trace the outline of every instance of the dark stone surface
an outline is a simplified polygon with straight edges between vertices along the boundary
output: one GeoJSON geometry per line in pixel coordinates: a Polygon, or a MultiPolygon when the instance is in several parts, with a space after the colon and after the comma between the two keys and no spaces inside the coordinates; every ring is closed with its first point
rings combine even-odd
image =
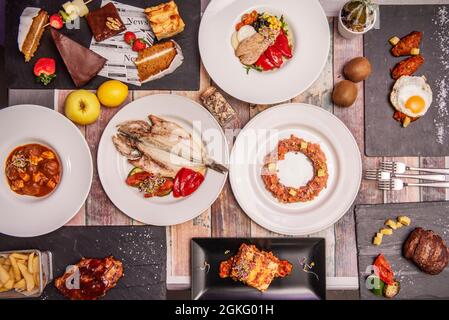
{"type": "MultiPolygon", "coordinates": [[[[43,251],[50,250],[53,254],[54,277],[58,277],[63,274],[67,266],[78,262],[82,257],[91,258],[102,258],[111,255],[123,262],[124,270],[124,277],[120,279],[116,287],[110,290],[103,299],[108,300],[123,300],[134,299],[145,300],[166,299],[166,231],[164,227],[144,226],[104,226],[100,227],[86,226],[79,227],[64,227],[50,234],[38,237],[28,238],[16,238],[0,234],[0,251],[5,251],[25,249],[39,249],[43,251]]],[[[51,282],[46,288],[41,299],[64,299],[51,282]]]]}
{"type": "Polygon", "coordinates": [[[437,39],[438,33],[443,32],[443,27],[435,23],[438,8],[443,7],[449,12],[449,5],[429,5],[421,6],[416,5],[404,6],[380,6],[380,29],[372,30],[365,35],[364,42],[364,49],[365,55],[372,64],[373,73],[365,82],[365,151],[368,156],[445,156],[449,155],[449,116],[438,115],[438,105],[437,96],[440,90],[440,82],[447,78],[448,71],[443,67],[448,64],[443,57],[443,50],[437,39]],[[425,75],[433,92],[433,101],[428,111],[423,117],[406,128],[402,128],[401,124],[392,118],[394,110],[389,101],[390,93],[395,81],[390,77],[390,70],[400,61],[407,57],[393,57],[390,52],[391,46],[388,41],[393,36],[402,37],[414,30],[424,32],[421,47],[421,52],[425,60],[424,65],[413,75],[418,76],[425,75]],[[443,123],[446,133],[443,145],[437,142],[437,128],[434,121],[437,117],[443,123]]]}
{"type": "Polygon", "coordinates": [[[411,232],[417,227],[421,227],[427,230],[432,230],[441,236],[448,245],[449,241],[449,202],[429,202],[425,203],[384,204],[378,205],[361,205],[356,207],[356,225],[358,256],[360,292],[361,299],[386,299],[376,296],[366,288],[365,281],[368,274],[364,270],[371,265],[378,254],[383,253],[395,273],[395,278],[401,282],[400,294],[394,299],[449,299],[449,266],[440,275],[431,275],[421,272],[413,262],[404,258],[402,254],[403,243],[411,232]],[[381,246],[372,245],[372,240],[375,234],[382,227],[387,219],[395,219],[402,214],[411,218],[411,225],[393,231],[392,235],[384,236],[381,246]]]}
{"type": "MultiPolygon", "coordinates": [[[[24,63],[23,55],[18,51],[17,38],[20,16],[26,6],[32,6],[42,8],[51,14],[59,11],[62,2],[37,0],[16,1],[10,0],[7,4],[7,26],[6,47],[8,87],[16,89],[42,89],[42,85],[36,82],[33,73],[34,62],[40,57],[52,57],[56,59],[57,67],[57,78],[46,88],[51,89],[75,89],[74,85],[58,52],[51,38],[49,30],[44,33],[40,46],[33,60],[29,63],[24,63]]],[[[130,90],[188,90],[195,91],[199,89],[200,73],[200,59],[198,45],[198,32],[200,20],[200,0],[191,0],[187,1],[178,1],[179,11],[186,25],[186,30],[172,38],[183,48],[184,62],[175,72],[164,77],[144,84],[140,87],[129,84],[130,90]]],[[[86,47],[90,46],[92,35],[85,18],[81,18],[80,30],[70,30],[63,28],[61,32],[86,47]]],[[[142,8],[160,4],[160,0],[124,0],[120,2],[142,8]]],[[[103,77],[97,76],[83,88],[95,89],[107,79],[103,77]]],[[[87,6],[92,10],[101,6],[101,0],[95,0],[87,6]]]]}

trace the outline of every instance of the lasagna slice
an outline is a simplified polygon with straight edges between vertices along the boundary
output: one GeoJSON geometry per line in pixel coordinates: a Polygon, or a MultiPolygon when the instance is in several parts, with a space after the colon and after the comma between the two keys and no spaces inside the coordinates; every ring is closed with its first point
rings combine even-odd
{"type": "Polygon", "coordinates": [[[263,292],[267,290],[273,280],[277,277],[282,278],[290,274],[292,268],[292,264],[285,260],[281,260],[272,254],[274,253],[259,250],[255,245],[250,245],[243,243],[240,247],[238,253],[234,256],[220,264],[220,277],[225,278],[229,277],[236,281],[240,281],[247,285],[255,288],[263,292]]]}

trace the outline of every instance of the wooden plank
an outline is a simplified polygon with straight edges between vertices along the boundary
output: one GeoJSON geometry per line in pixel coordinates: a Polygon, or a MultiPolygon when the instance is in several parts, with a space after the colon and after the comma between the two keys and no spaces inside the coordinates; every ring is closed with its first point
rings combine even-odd
{"type": "MultiPolygon", "coordinates": [[[[169,233],[170,237],[169,245],[170,245],[169,251],[171,259],[171,274],[168,270],[168,275],[179,276],[186,276],[190,275],[190,239],[194,237],[211,237],[211,210],[209,209],[193,220],[192,220],[179,225],[172,226],[169,233]]],[[[210,85],[211,81],[203,65],[201,65],[200,80],[200,91],[182,91],[174,92],[172,93],[186,97],[200,103],[200,93],[210,85]]]]}
{"type": "MultiPolygon", "coordinates": [[[[437,201],[446,199],[446,190],[442,188],[421,188],[421,201],[437,201]]],[[[446,163],[444,157],[420,157],[420,167],[427,168],[444,168],[446,163]]]]}
{"type": "MultiPolygon", "coordinates": [[[[219,197],[214,203],[211,208],[211,219],[212,237],[246,237],[250,236],[251,228],[251,221],[249,218],[240,207],[233,194],[229,181],[228,179],[219,197]]],[[[249,104],[236,99],[227,94],[222,89],[218,88],[225,98],[233,107],[236,111],[238,115],[238,120],[230,123],[226,126],[225,133],[228,143],[229,151],[231,151],[234,141],[240,130],[249,120],[249,104]]],[[[215,83],[211,84],[217,87],[215,83]]]]}
{"type": "MultiPolygon", "coordinates": [[[[326,64],[320,76],[308,90],[300,95],[292,99],[292,102],[297,102],[306,103],[322,107],[328,111],[333,113],[333,104],[331,98],[334,80],[333,77],[333,48],[331,47],[326,64]]],[[[325,238],[326,246],[326,274],[329,278],[335,276],[335,228],[333,224],[332,226],[324,230],[309,235],[309,237],[320,237],[325,238]]],[[[329,27],[331,31],[333,30],[333,18],[328,18],[329,27]]],[[[331,45],[333,42],[333,31],[331,33],[331,45]]]]}
{"type": "MultiPolygon", "coordinates": [[[[55,90],[55,109],[59,112],[63,114],[64,114],[64,105],[66,98],[70,93],[72,91],[68,90],[55,90]]],[[[83,206],[75,216],[66,225],[76,226],[81,225],[85,225],[86,223],[86,205],[84,204],[83,206]]],[[[80,130],[83,135],[84,137],[85,135],[85,127],[83,126],[77,126],[80,130]]]]}
{"type": "Polygon", "coordinates": [[[86,219],[88,225],[128,225],[132,224],[132,219],[123,213],[117,208],[113,204],[106,194],[102,187],[98,174],[97,167],[97,154],[99,142],[103,132],[112,117],[125,105],[131,101],[132,95],[130,94],[125,102],[121,107],[113,108],[102,107],[102,111],[99,119],[94,123],[86,127],[86,139],[92,154],[94,166],[94,171],[91,191],[88,197],[86,207],[87,212],[86,219]]]}
{"type": "MultiPolygon", "coordinates": [[[[358,273],[357,270],[357,261],[355,231],[353,207],[351,208],[340,221],[335,224],[335,245],[336,276],[347,277],[356,277],[358,273]]],[[[356,140],[362,155],[363,168],[376,168],[380,160],[379,158],[367,157],[363,154],[364,146],[364,96],[363,83],[357,84],[359,94],[356,101],[353,106],[348,108],[334,107],[334,114],[344,122],[354,136],[356,140]]],[[[358,38],[349,41],[341,37],[338,33],[336,20],[334,23],[334,82],[335,84],[343,80],[342,69],[345,63],[351,59],[358,56],[363,56],[363,38],[358,38]]],[[[374,183],[363,180],[356,203],[381,203],[383,200],[382,192],[378,191],[374,183]]]]}

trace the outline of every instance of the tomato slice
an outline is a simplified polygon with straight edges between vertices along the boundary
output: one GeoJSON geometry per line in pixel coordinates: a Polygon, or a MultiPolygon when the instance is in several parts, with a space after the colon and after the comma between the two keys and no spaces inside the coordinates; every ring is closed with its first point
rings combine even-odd
{"type": "Polygon", "coordinates": [[[126,179],[126,183],[130,186],[134,187],[138,187],[142,182],[151,176],[151,174],[147,172],[138,172],[130,176],[126,179]]]}
{"type": "Polygon", "coordinates": [[[375,270],[375,274],[384,282],[389,285],[391,285],[395,282],[394,279],[394,273],[390,265],[386,259],[383,254],[379,254],[375,260],[374,262],[374,266],[378,268],[375,270]]]}

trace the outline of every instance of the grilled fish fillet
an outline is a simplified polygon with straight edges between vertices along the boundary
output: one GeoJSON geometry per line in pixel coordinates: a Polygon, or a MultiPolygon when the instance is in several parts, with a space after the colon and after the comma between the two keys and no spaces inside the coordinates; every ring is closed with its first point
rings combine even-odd
{"type": "Polygon", "coordinates": [[[152,125],[142,120],[128,121],[118,124],[118,130],[120,135],[113,137],[114,144],[120,153],[132,160],[139,160],[138,153],[129,150],[135,148],[142,152],[143,149],[152,151],[150,158],[158,163],[163,164],[170,168],[170,161],[178,160],[176,164],[180,163],[186,165],[183,167],[203,167],[205,166],[222,173],[226,172],[227,168],[208,158],[203,143],[198,138],[194,137],[183,128],[177,124],[152,115],[149,116],[152,125]],[[162,154],[163,159],[161,162],[159,157],[155,156],[155,148],[166,153],[172,154],[189,161],[183,162],[175,157],[169,160],[166,154],[162,154]],[[141,146],[137,149],[137,143],[141,146]],[[166,163],[162,161],[169,161],[166,163]]]}

